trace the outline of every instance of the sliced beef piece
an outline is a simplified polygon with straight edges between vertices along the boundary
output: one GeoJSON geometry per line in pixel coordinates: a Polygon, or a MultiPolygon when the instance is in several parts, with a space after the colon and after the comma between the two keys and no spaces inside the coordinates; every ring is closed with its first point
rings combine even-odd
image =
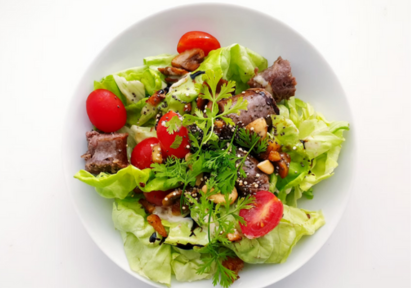
{"type": "Polygon", "coordinates": [[[128,133],[122,133],[100,134],[98,131],[86,132],[86,136],[88,143],[88,150],[84,155],[80,156],[86,160],[85,170],[96,175],[101,172],[114,173],[123,168],[127,167],[129,163],[127,157],[127,141],[128,133]]]}
{"type": "MultiPolygon", "coordinates": [[[[248,155],[244,163],[243,168],[247,176],[243,178],[239,176],[236,186],[238,192],[240,196],[244,197],[248,195],[253,194],[260,190],[267,190],[268,192],[269,186],[269,176],[261,171],[257,166],[259,162],[257,159],[252,156],[248,155]]],[[[246,156],[246,152],[241,150],[237,150],[237,155],[246,156]]],[[[239,159],[238,163],[241,161],[239,159]]]]}
{"type": "Polygon", "coordinates": [[[289,99],[290,97],[295,95],[296,87],[297,83],[291,72],[291,67],[289,61],[283,60],[280,56],[271,67],[269,67],[263,71],[254,76],[248,83],[250,87],[259,88],[264,88],[272,94],[276,102],[279,102],[284,99],[289,99]]]}
{"type": "MultiPolygon", "coordinates": [[[[247,110],[241,110],[240,115],[234,114],[230,114],[226,116],[232,119],[236,126],[243,127],[260,118],[264,118],[270,127],[272,123],[271,115],[279,115],[279,109],[277,106],[275,101],[271,95],[267,90],[260,88],[251,88],[239,94],[227,99],[222,100],[218,102],[220,112],[223,112],[224,106],[231,99],[234,105],[241,96],[248,101],[248,105],[247,110]]],[[[231,127],[226,126],[221,129],[217,131],[220,137],[224,139],[228,139],[232,137],[234,129],[231,127]]]]}

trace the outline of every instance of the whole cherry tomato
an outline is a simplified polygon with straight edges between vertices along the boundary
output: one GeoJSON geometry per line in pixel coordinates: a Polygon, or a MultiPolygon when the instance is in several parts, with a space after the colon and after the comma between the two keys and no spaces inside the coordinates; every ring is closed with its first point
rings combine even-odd
{"type": "Polygon", "coordinates": [[[187,128],[181,125],[174,126],[177,130],[171,133],[167,130],[170,130],[170,127],[167,127],[167,123],[174,117],[181,117],[180,115],[172,111],[170,111],[164,115],[163,115],[159,121],[157,128],[157,134],[163,153],[167,156],[174,156],[178,158],[184,158],[186,154],[190,152],[190,148],[189,141],[188,132],[187,128]],[[177,136],[181,142],[177,147],[178,141],[176,141],[177,136]]]}
{"type": "Polygon", "coordinates": [[[203,50],[206,57],[210,51],[215,50],[221,47],[219,41],[213,36],[205,32],[197,31],[191,31],[184,34],[180,39],[178,43],[177,50],[180,54],[181,53],[187,50],[195,48],[199,48],[203,50]]]}
{"type": "Polygon", "coordinates": [[[131,157],[131,164],[140,169],[150,168],[150,166],[153,162],[152,156],[153,150],[153,146],[159,144],[159,139],[154,137],[150,137],[152,138],[147,138],[142,141],[135,146],[132,152],[131,157]]]}
{"type": "Polygon", "coordinates": [[[108,133],[117,131],[125,125],[127,118],[127,113],[125,108],[123,104],[119,98],[114,94],[110,91],[103,89],[98,89],[92,92],[91,92],[87,99],[86,104],[87,113],[92,124],[98,129],[104,132],[108,133]]]}

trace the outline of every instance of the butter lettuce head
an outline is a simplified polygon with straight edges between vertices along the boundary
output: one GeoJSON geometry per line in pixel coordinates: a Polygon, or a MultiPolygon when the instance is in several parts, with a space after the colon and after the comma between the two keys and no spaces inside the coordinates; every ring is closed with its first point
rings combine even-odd
{"type": "Polygon", "coordinates": [[[338,165],[338,157],[341,150],[342,144],[345,140],[343,136],[343,132],[349,129],[349,123],[342,121],[329,122],[321,113],[316,112],[311,105],[292,96],[288,101],[284,101],[284,105],[279,105],[280,115],[272,115],[273,130],[272,133],[276,141],[283,146],[283,150],[291,156],[291,161],[288,176],[283,179],[280,177],[276,177],[275,182],[275,190],[271,186],[270,191],[278,193],[278,197],[285,203],[292,206],[296,206],[298,199],[305,195],[310,199],[312,198],[312,187],[316,184],[330,177],[334,174],[334,170],[338,165]]]}
{"type": "Polygon", "coordinates": [[[263,237],[253,239],[249,239],[244,237],[241,241],[228,245],[228,248],[232,249],[236,254],[240,258],[245,262],[254,264],[267,263],[282,263],[286,261],[293,248],[300,239],[306,235],[313,235],[319,228],[325,224],[324,217],[320,211],[308,211],[301,209],[290,207],[284,204],[284,216],[277,227],[263,237]],[[310,217],[307,216],[309,213],[310,217]]]}

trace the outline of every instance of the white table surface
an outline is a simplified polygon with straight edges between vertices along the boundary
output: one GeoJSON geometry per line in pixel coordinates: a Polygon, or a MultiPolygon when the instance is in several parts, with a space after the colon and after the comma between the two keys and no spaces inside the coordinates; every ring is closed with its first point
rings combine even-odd
{"type": "MultiPolygon", "coordinates": [[[[138,20],[152,13],[180,4],[188,4],[194,1],[140,1],[18,0],[10,1],[0,0],[0,9],[0,232],[0,287],[149,287],[126,273],[110,261],[94,244],[77,217],[64,183],[61,161],[61,128],[66,105],[76,84],[95,54],[118,33],[138,20]]],[[[368,0],[328,1],[323,0],[297,1],[225,1],[251,7],[273,15],[303,34],[327,59],[340,79],[348,95],[354,114],[359,147],[358,176],[345,214],[331,238],[315,257],[295,273],[272,287],[280,288],[291,287],[377,287],[410,287],[410,92],[411,17],[409,1],[368,0]]]]}

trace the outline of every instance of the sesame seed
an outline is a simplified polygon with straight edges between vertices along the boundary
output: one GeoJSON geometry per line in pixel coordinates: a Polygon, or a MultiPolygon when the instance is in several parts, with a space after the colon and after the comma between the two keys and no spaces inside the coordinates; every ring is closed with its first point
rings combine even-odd
{"type": "Polygon", "coordinates": [[[296,150],[296,146],[295,147],[294,145],[293,150],[296,150]]]}
{"type": "Polygon", "coordinates": [[[246,181],[243,183],[246,185],[249,183],[246,181]]]}
{"type": "Polygon", "coordinates": [[[260,173],[259,175],[257,172],[256,177],[260,177],[260,173]]]}

